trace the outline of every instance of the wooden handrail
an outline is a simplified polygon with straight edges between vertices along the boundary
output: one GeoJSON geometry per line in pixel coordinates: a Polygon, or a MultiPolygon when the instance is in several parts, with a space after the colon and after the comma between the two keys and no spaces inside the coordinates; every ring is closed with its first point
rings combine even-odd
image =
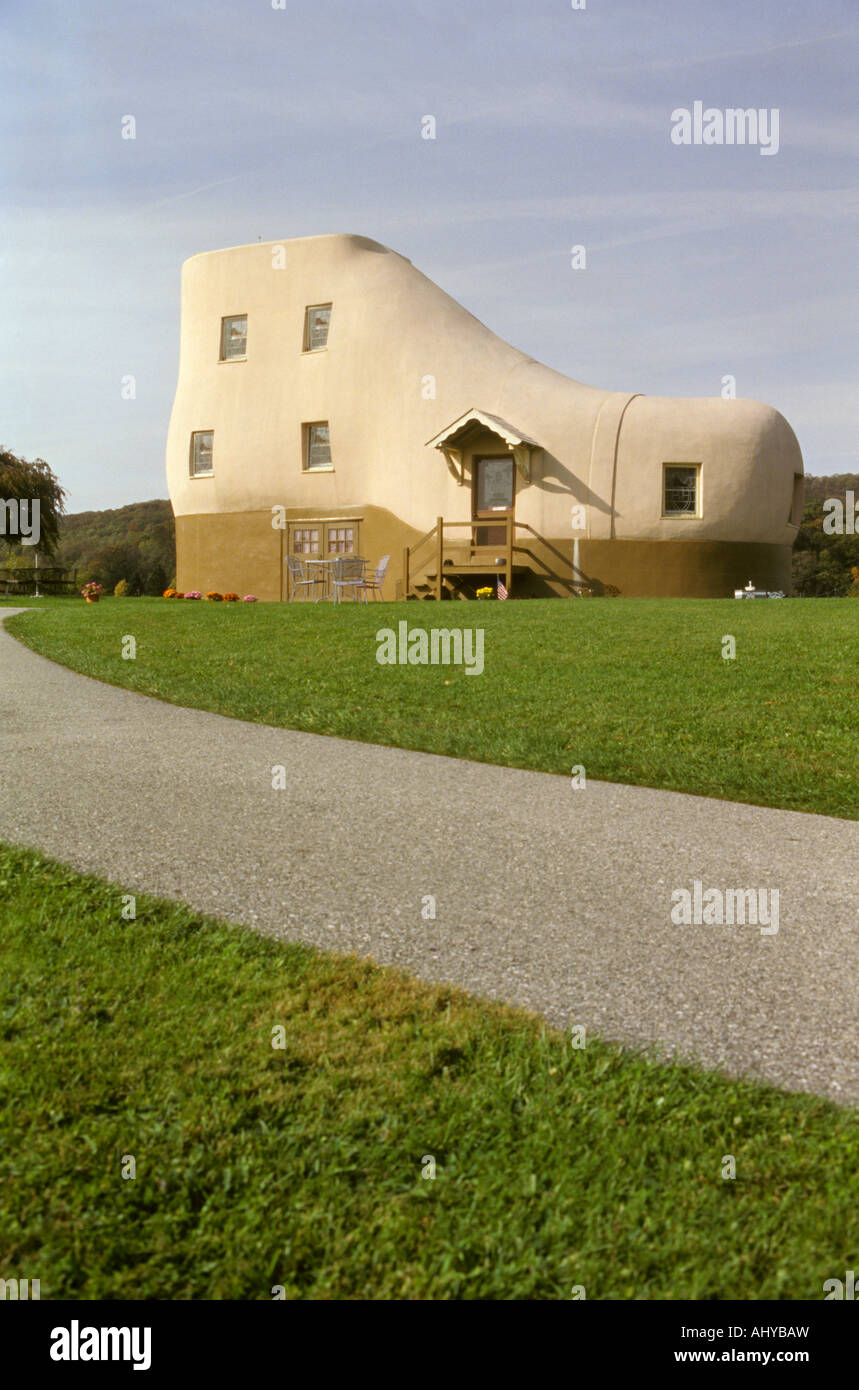
{"type": "MultiPolygon", "coordinates": [[[[504,564],[505,584],[509,595],[513,581],[513,562],[514,552],[531,553],[528,547],[516,544],[515,533],[517,529],[529,532],[544,544],[548,544],[530,525],[515,520],[510,512],[502,516],[477,518],[466,521],[447,521],[442,517],[438,517],[435,525],[414,544],[403,548],[403,597],[408,598],[412,575],[415,571],[414,558],[421,547],[435,538],[435,559],[436,571],[434,577],[435,598],[440,601],[443,589],[445,529],[468,529],[471,533],[470,539],[466,542],[471,553],[489,550],[499,550],[499,545],[490,543],[478,543],[475,537],[478,530],[492,526],[504,527],[504,564]]],[[[548,573],[552,573],[548,565],[542,562],[548,573]]],[[[559,559],[564,560],[559,552],[555,551],[559,559]]]]}
{"type": "Polygon", "coordinates": [[[403,599],[407,598],[409,592],[412,563],[417,550],[434,536],[438,528],[438,523],[412,545],[403,547],[403,599]]]}
{"type": "MultiPolygon", "coordinates": [[[[522,523],[510,518],[509,513],[503,516],[474,518],[469,521],[454,521],[438,518],[446,530],[457,528],[471,528],[495,525],[511,525],[515,528],[526,529],[537,535],[527,523],[522,523]]],[[[438,527],[438,521],[435,526],[422,537],[411,547],[412,553],[422,544],[436,534],[438,527]]]]}
{"type": "Polygon", "coordinates": [[[508,513],[506,531],[505,564],[506,573],[505,586],[509,596],[512,585],[513,573],[513,527],[510,515],[508,513]]]}
{"type": "Polygon", "coordinates": [[[437,549],[436,596],[437,601],[441,602],[442,590],[442,578],[443,562],[444,540],[444,523],[443,518],[439,516],[437,519],[437,549]]]}
{"type": "Polygon", "coordinates": [[[410,547],[412,554],[418,549],[427,541],[431,539],[435,534],[438,528],[438,523],[429,530],[429,531],[410,547]]]}

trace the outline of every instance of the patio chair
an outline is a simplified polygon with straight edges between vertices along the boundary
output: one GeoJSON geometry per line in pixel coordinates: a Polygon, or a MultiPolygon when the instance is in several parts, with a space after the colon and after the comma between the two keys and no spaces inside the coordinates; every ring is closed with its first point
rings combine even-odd
{"type": "Polygon", "coordinates": [[[287,554],[286,559],[292,592],[292,598],[295,599],[296,593],[302,588],[315,588],[320,582],[320,575],[308,570],[302,560],[297,556],[287,554]]]}
{"type": "Polygon", "coordinates": [[[382,597],[382,588],[385,578],[390,556],[385,554],[380,560],[373,574],[363,579],[361,583],[360,588],[364,596],[366,602],[368,594],[372,592],[380,601],[382,597]]]}
{"type": "Polygon", "coordinates": [[[332,577],[333,602],[339,603],[344,592],[351,588],[357,598],[363,585],[365,565],[364,558],[354,555],[338,555],[334,562],[332,577]]]}

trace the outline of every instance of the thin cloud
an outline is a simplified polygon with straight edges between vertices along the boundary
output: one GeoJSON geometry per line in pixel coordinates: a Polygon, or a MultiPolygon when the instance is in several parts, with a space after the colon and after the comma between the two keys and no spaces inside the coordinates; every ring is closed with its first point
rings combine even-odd
{"type": "Polygon", "coordinates": [[[780,42],[747,49],[737,49],[695,54],[672,53],[672,57],[619,64],[609,64],[600,69],[608,73],[673,71],[720,62],[733,62],[758,58],[789,51],[799,51],[834,43],[841,45],[859,37],[859,30],[847,30],[780,42]]]}
{"type": "Polygon", "coordinates": [[[143,212],[187,199],[212,189],[224,186],[262,171],[262,165],[258,169],[244,170],[228,177],[210,182],[188,190],[168,195],[160,199],[138,205],[128,213],[132,216],[136,216],[143,212]]]}

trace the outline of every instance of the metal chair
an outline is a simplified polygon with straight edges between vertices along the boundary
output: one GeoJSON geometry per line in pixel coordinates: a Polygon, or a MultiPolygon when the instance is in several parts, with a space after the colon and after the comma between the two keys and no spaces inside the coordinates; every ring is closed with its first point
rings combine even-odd
{"type": "Polygon", "coordinates": [[[343,592],[350,588],[354,590],[357,598],[363,585],[366,562],[363,557],[352,555],[338,555],[334,562],[332,578],[333,601],[339,604],[343,592]]]}
{"type": "Polygon", "coordinates": [[[315,588],[320,581],[320,576],[307,570],[303,561],[298,556],[287,555],[286,560],[292,591],[292,598],[295,599],[296,593],[300,588],[315,588]]]}
{"type": "Polygon", "coordinates": [[[373,575],[364,578],[361,583],[360,589],[364,596],[364,601],[367,602],[367,595],[372,592],[380,601],[382,597],[382,588],[390,559],[390,555],[385,555],[380,560],[373,575]]]}

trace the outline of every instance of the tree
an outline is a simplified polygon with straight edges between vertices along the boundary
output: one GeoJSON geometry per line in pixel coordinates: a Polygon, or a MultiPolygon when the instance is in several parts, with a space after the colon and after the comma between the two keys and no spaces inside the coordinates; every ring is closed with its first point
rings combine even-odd
{"type": "MultiPolygon", "coordinates": [[[[65,492],[48,464],[40,458],[30,461],[16,456],[0,445],[0,501],[32,502],[38,501],[40,506],[39,524],[40,528],[38,547],[46,556],[52,556],[58,544],[60,517],[65,509],[65,492]]],[[[8,529],[5,535],[6,544],[18,545],[21,539],[20,530],[8,529]]],[[[15,526],[14,518],[10,518],[7,508],[7,526],[15,526]]]]}
{"type": "Polygon", "coordinates": [[[825,477],[806,477],[806,498],[801,527],[793,550],[793,586],[795,594],[802,597],[842,597],[854,590],[853,567],[859,566],[859,534],[846,528],[841,534],[823,530],[824,503],[827,498],[838,498],[849,511],[851,500],[846,496],[849,491],[859,498],[859,474],[844,474],[825,477]]]}
{"type": "Polygon", "coordinates": [[[107,590],[112,592],[119,581],[125,578],[130,594],[138,593],[138,561],[135,547],[119,543],[109,543],[101,547],[88,557],[87,570],[107,590]]]}

